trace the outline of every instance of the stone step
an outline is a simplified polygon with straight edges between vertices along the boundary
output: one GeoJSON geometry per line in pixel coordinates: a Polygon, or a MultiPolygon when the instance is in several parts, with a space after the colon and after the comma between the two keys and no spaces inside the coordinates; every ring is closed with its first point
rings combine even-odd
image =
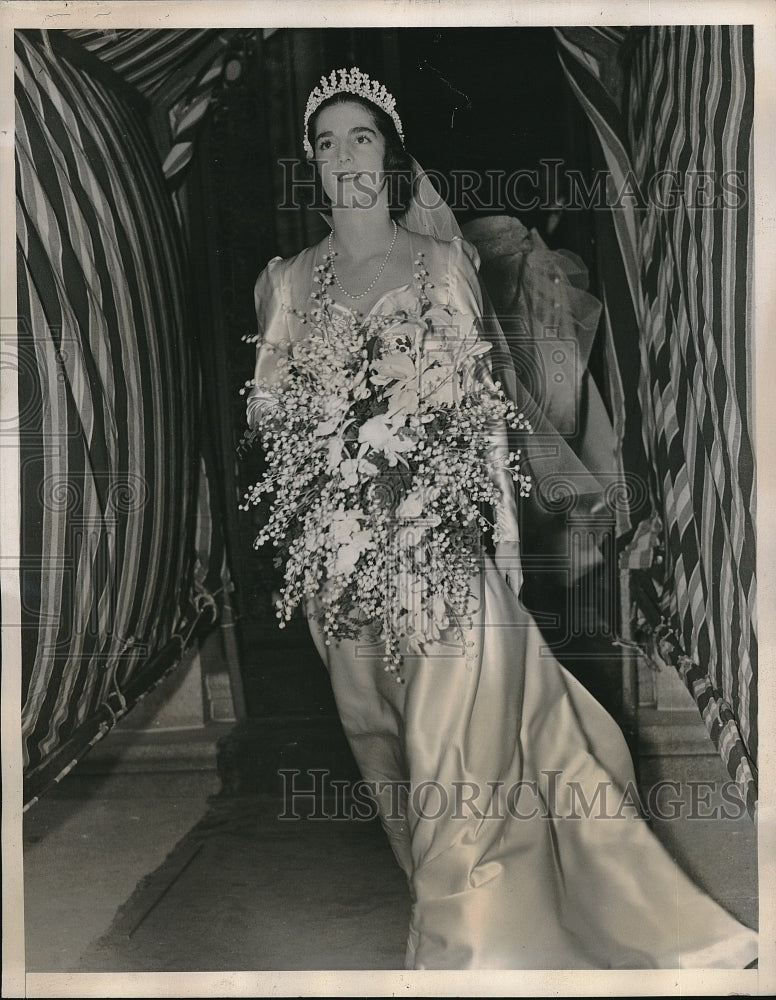
{"type": "Polygon", "coordinates": [[[78,771],[82,776],[129,773],[187,771],[215,771],[217,763],[217,742],[233,728],[232,723],[209,723],[199,727],[152,730],[115,729],[92,748],[79,764],[78,771]]]}
{"type": "Polygon", "coordinates": [[[295,716],[252,718],[241,722],[218,742],[218,770],[222,785],[222,794],[231,796],[258,793],[283,794],[289,780],[282,772],[299,771],[300,775],[292,781],[295,787],[314,787],[316,781],[309,772],[326,771],[326,779],[320,779],[329,789],[331,780],[356,781],[361,777],[337,716],[314,717],[295,716]]]}
{"type": "Polygon", "coordinates": [[[641,707],[638,712],[638,752],[641,757],[656,756],[680,756],[693,755],[716,757],[717,753],[702,719],[696,709],[667,710],[641,707]]]}

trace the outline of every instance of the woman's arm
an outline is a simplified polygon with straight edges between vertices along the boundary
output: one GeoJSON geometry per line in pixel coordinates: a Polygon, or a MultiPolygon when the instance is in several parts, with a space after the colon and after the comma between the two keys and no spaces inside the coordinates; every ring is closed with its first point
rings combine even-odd
{"type": "Polygon", "coordinates": [[[275,387],[282,382],[290,344],[280,287],[279,265],[283,262],[280,256],[272,259],[258,277],[254,289],[254,301],[257,320],[256,355],[253,383],[247,399],[247,422],[251,429],[261,425],[261,413],[275,402],[275,387]]]}

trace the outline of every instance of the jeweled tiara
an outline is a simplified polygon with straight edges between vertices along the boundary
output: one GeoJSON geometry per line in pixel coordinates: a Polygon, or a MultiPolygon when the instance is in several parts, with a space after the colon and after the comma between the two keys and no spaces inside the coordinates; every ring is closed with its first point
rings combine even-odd
{"type": "Polygon", "coordinates": [[[365,98],[386,112],[393,120],[402,144],[404,139],[401,121],[395,109],[395,99],[382,84],[372,79],[357,67],[349,69],[332,70],[328,77],[323,75],[318,85],[310,94],[307,102],[304,119],[304,148],[309,158],[313,158],[314,153],[308,138],[308,121],[317,108],[327,99],[339,93],[349,93],[365,98]]]}

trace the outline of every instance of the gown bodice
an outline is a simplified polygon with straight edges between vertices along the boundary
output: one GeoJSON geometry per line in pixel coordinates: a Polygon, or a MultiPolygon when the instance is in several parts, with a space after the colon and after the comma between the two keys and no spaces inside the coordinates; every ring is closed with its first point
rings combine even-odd
{"type": "MultiPolygon", "coordinates": [[[[413,264],[417,264],[418,254],[422,255],[429,277],[425,288],[421,290],[416,268],[410,281],[383,291],[363,313],[364,320],[416,313],[422,290],[440,314],[439,322],[456,315],[470,324],[482,315],[482,302],[477,275],[479,256],[475,246],[459,236],[448,242],[408,233],[413,264]]],[[[279,343],[295,342],[306,337],[308,332],[300,314],[311,311],[311,294],[315,291],[314,278],[315,268],[321,264],[326,240],[290,258],[273,257],[257,279],[254,294],[260,342],[279,343]]],[[[352,309],[341,302],[333,302],[334,309],[344,315],[352,315],[360,311],[356,301],[352,309]]]]}
{"type": "MultiPolygon", "coordinates": [[[[371,336],[401,336],[403,325],[423,322],[432,336],[461,339],[488,339],[482,322],[483,302],[477,271],[481,260],[475,247],[460,236],[448,241],[408,233],[414,268],[412,280],[381,292],[368,309],[362,312],[336,301],[315,283],[316,269],[322,269],[324,241],[288,259],[273,257],[257,279],[254,292],[258,331],[254,386],[248,397],[248,422],[251,426],[276,377],[278,358],[293,352],[296,345],[308,340],[314,325],[335,336],[338,328],[358,323],[364,340],[371,336]]],[[[510,451],[506,426],[488,427],[492,461],[491,477],[500,497],[494,513],[499,540],[516,542],[519,538],[518,510],[514,484],[508,472],[496,460],[510,451]]],[[[477,369],[475,377],[496,391],[494,367],[487,361],[477,369]]],[[[522,577],[518,567],[513,567],[512,586],[519,587],[522,577]]]]}

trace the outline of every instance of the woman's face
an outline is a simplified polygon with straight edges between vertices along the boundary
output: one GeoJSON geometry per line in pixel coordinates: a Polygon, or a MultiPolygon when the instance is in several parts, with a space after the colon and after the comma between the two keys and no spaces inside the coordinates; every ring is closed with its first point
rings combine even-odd
{"type": "Polygon", "coordinates": [[[383,175],[385,142],[368,109],[355,102],[333,104],[320,112],[315,123],[313,147],[315,159],[324,190],[334,206],[355,206],[370,207],[386,181],[383,175]]]}

